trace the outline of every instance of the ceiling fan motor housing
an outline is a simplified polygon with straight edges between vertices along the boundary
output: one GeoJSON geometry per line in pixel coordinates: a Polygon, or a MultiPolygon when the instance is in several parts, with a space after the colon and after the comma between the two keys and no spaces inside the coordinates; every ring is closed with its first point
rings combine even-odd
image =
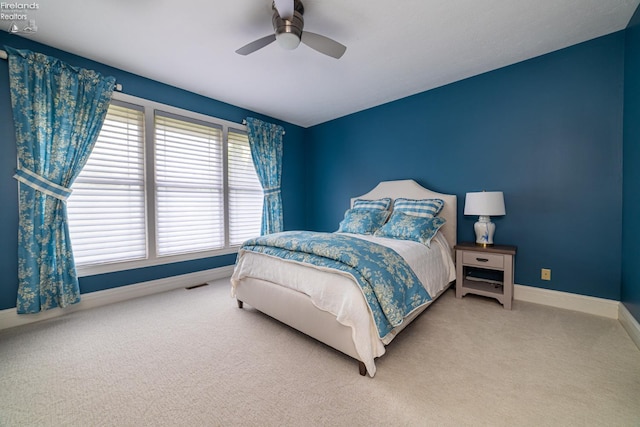
{"type": "Polygon", "coordinates": [[[295,0],[294,3],[294,13],[291,20],[281,18],[274,4],[273,8],[274,10],[272,22],[276,37],[280,45],[288,49],[294,49],[299,45],[302,35],[304,24],[303,13],[304,15],[304,8],[301,1],[295,0]]]}

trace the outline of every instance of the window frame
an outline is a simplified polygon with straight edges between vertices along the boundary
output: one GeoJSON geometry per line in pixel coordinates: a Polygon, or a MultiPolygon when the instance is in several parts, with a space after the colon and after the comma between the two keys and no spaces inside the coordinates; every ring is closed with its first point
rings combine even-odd
{"type": "Polygon", "coordinates": [[[144,113],[144,184],[146,219],[147,257],[143,259],[76,266],[78,277],[128,270],[213,257],[237,253],[241,245],[229,245],[229,188],[228,133],[230,128],[237,132],[247,134],[247,129],[246,125],[218,118],[200,113],[118,92],[114,92],[112,99],[142,108],[144,113]],[[155,125],[154,118],[157,111],[222,127],[223,151],[223,189],[224,247],[219,249],[168,255],[158,255],[156,230],[157,212],[157,204],[155,190],[155,125]]]}

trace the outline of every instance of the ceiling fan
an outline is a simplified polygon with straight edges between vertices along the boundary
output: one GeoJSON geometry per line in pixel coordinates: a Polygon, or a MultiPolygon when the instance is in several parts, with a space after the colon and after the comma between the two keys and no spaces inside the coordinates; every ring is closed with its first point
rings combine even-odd
{"type": "Polygon", "coordinates": [[[273,13],[272,20],[274,33],[256,40],[240,48],[235,52],[241,55],[247,55],[256,51],[264,47],[277,40],[280,45],[285,49],[292,50],[298,47],[301,42],[321,53],[329,56],[338,59],[343,55],[346,50],[345,46],[327,37],[311,32],[303,31],[304,23],[303,15],[304,13],[304,7],[301,0],[274,0],[272,4],[273,13]]]}

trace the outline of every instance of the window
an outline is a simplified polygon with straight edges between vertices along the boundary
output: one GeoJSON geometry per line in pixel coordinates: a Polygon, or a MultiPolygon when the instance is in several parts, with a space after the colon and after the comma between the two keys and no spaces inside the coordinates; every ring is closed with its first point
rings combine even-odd
{"type": "Polygon", "coordinates": [[[263,203],[263,191],[255,170],[246,133],[230,129],[228,135],[228,157],[229,171],[228,175],[229,211],[229,245],[238,245],[250,238],[260,234],[263,203]]]}
{"type": "Polygon", "coordinates": [[[95,274],[231,253],[246,239],[259,235],[262,210],[262,189],[253,165],[246,132],[236,124],[121,94],[115,94],[95,147],[86,165],[72,186],[73,192],[67,203],[70,234],[79,275],[95,274]]]}
{"type": "Polygon", "coordinates": [[[156,170],[155,188],[157,212],[157,248],[160,255],[216,249],[224,247],[224,206],[222,139],[222,128],[181,118],[174,118],[157,111],[155,117],[155,162],[156,170]]]}
{"type": "Polygon", "coordinates": [[[147,255],[144,174],[144,142],[143,111],[138,107],[117,102],[112,102],[95,146],[85,166],[72,186],[73,191],[67,202],[70,236],[73,246],[75,261],[77,265],[114,262],[126,260],[145,259],[147,255]]]}

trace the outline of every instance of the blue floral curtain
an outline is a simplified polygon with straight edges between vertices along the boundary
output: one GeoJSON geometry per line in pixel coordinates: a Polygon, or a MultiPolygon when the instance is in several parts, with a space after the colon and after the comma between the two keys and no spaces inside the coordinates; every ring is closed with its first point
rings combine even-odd
{"type": "Polygon", "coordinates": [[[264,196],[261,235],[269,234],[283,231],[283,214],[281,192],[282,159],[284,127],[278,125],[267,123],[254,118],[246,118],[247,124],[249,143],[254,164],[263,189],[264,196]]]}
{"type": "Polygon", "coordinates": [[[71,67],[57,59],[29,51],[4,47],[9,55],[10,90],[17,144],[18,166],[15,177],[19,182],[18,283],[17,313],[34,313],[79,302],[80,293],[68,230],[65,199],[71,194],[69,188],[86,163],[104,121],[115,82],[113,77],[104,77],[93,71],[71,67]]]}

